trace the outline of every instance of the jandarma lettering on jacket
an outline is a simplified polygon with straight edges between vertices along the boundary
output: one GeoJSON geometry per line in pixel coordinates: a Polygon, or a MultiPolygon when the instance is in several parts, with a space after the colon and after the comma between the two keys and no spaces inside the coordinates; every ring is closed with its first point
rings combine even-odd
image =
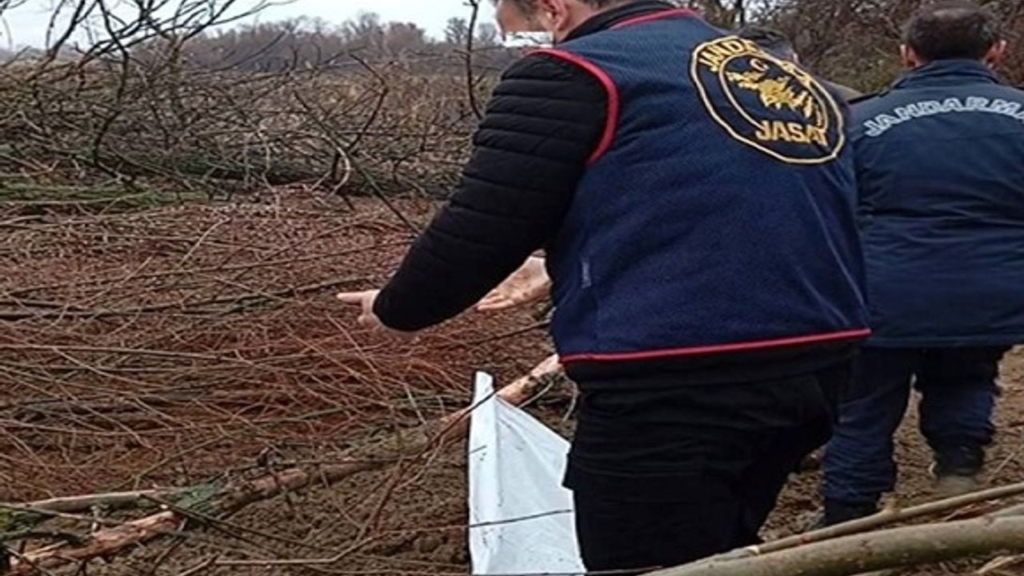
{"type": "Polygon", "coordinates": [[[983,97],[972,96],[965,98],[950,97],[943,100],[927,100],[894,108],[891,113],[880,114],[864,122],[865,135],[869,137],[877,137],[899,124],[919,118],[948,113],[981,112],[1005,115],[1024,123],[1024,114],[1021,103],[1008,101],[1003,99],[991,99],[983,97]]]}

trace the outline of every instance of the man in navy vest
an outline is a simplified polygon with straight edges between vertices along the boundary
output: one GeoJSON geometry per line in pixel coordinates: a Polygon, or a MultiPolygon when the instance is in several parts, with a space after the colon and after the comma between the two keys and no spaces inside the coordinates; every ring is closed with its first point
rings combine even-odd
{"type": "Polygon", "coordinates": [[[549,31],[556,48],[532,53],[505,72],[474,140],[475,150],[449,205],[432,221],[384,290],[340,295],[342,301],[361,306],[362,323],[408,333],[437,324],[472,306],[543,247],[555,302],[552,335],[562,363],[581,391],[576,431],[565,483],[574,492],[577,535],[587,569],[637,571],[683,563],[757,541],[758,533],[787,477],[805,455],[829,439],[840,390],[848,384],[853,356],[868,333],[861,252],[856,230],[854,164],[837,99],[797,65],[764,52],[753,43],[721,32],[690,12],[656,0],[501,0],[496,7],[505,30],[549,31]]]}
{"type": "MultiPolygon", "coordinates": [[[[478,304],[477,309],[483,311],[500,311],[537,301],[550,295],[550,279],[547,274],[543,257],[531,256],[523,266],[490,293],[478,304]]],[[[763,26],[747,25],[736,31],[736,35],[753,42],[766,51],[778,57],[800,64],[800,59],[790,39],[780,31],[763,26]]],[[[843,85],[819,79],[822,84],[845,102],[858,98],[863,95],[853,89],[843,85]]]]}
{"type": "Polygon", "coordinates": [[[952,3],[926,8],[906,25],[902,54],[909,71],[889,89],[853,105],[852,141],[856,151],[860,199],[860,221],[868,268],[868,294],[874,334],[862,356],[853,388],[841,407],[841,422],[825,454],[826,523],[833,524],[875,512],[880,496],[894,489],[893,435],[906,410],[912,384],[921,392],[920,426],[935,456],[932,470],[941,491],[949,493],[973,489],[994,431],[991,419],[997,388],[998,363],[1009,347],[1024,339],[1024,93],[1001,83],[991,69],[1005,53],[995,18],[971,3],[952,3]]]}

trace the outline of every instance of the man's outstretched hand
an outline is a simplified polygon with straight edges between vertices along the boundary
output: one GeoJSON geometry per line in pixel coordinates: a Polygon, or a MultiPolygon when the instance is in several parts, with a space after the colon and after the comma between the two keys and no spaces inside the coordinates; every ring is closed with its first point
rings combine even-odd
{"type": "Polygon", "coordinates": [[[369,290],[359,292],[347,292],[337,294],[337,299],[345,304],[360,308],[360,314],[357,320],[358,324],[376,331],[383,331],[395,336],[405,339],[411,339],[416,334],[392,329],[385,326],[373,311],[375,302],[381,290],[369,290]]]}
{"type": "Polygon", "coordinates": [[[551,285],[551,281],[546,271],[544,258],[530,257],[525,264],[479,302],[475,308],[479,311],[496,311],[508,309],[540,300],[548,296],[551,285]]]}
{"type": "MultiPolygon", "coordinates": [[[[520,268],[482,299],[476,306],[477,310],[487,312],[504,310],[527,304],[546,298],[550,294],[551,282],[546,270],[544,258],[530,257],[520,268]]],[[[357,292],[346,292],[337,294],[337,299],[345,304],[361,309],[357,321],[359,325],[375,330],[382,331],[407,339],[415,334],[391,329],[384,325],[374,312],[374,304],[381,290],[368,290],[357,292]]]]}

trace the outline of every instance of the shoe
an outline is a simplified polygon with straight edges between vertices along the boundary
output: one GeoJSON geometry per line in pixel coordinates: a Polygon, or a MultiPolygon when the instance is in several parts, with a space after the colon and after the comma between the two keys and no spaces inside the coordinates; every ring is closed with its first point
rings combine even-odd
{"type": "Polygon", "coordinates": [[[946,497],[953,497],[968,494],[977,491],[983,486],[977,476],[949,475],[936,476],[934,483],[935,491],[940,495],[946,497]]]}
{"type": "Polygon", "coordinates": [[[873,515],[878,512],[878,504],[873,502],[871,503],[850,503],[830,500],[826,500],[824,513],[818,519],[810,528],[812,530],[819,530],[873,515]]]}
{"type": "Polygon", "coordinates": [[[949,497],[961,495],[976,491],[981,488],[982,484],[979,479],[984,463],[984,452],[981,448],[964,447],[935,454],[934,461],[929,470],[934,482],[935,490],[941,495],[949,497]]]}
{"type": "Polygon", "coordinates": [[[976,471],[972,473],[968,471],[944,471],[937,462],[930,466],[929,472],[933,479],[933,485],[934,489],[938,495],[946,497],[953,497],[963,495],[977,491],[983,486],[979,478],[980,470],[976,471]]]}

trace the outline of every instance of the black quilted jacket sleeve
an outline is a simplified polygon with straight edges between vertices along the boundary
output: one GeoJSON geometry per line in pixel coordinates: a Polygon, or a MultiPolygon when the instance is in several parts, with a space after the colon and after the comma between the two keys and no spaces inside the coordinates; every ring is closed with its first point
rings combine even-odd
{"type": "Polygon", "coordinates": [[[403,331],[421,330],[451,318],[470,307],[515,270],[536,250],[544,246],[556,233],[568,209],[588,159],[597,146],[604,131],[607,114],[607,92],[593,76],[574,65],[545,54],[533,54],[510,66],[495,91],[474,140],[474,152],[450,201],[411,248],[395,275],[378,296],[374,311],[386,326],[403,331]]]}

